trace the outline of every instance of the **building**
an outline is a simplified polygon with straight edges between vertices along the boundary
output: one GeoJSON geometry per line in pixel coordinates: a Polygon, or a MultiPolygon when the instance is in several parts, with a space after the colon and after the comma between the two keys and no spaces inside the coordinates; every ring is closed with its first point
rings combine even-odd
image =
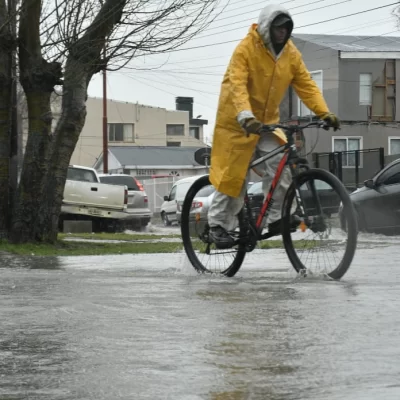
{"type": "MultiPolygon", "coordinates": [[[[208,173],[208,168],[199,164],[195,161],[194,154],[199,147],[190,146],[192,147],[138,146],[110,146],[108,152],[108,165],[110,173],[122,173],[129,174],[136,177],[143,185],[148,197],[149,206],[153,213],[158,213],[164,200],[164,196],[169,195],[171,189],[174,183],[178,180],[187,177],[200,175],[208,173]]],[[[103,154],[101,154],[93,167],[99,172],[103,172],[103,154]]]]}
{"type": "MultiPolygon", "coordinates": [[[[156,177],[168,176],[181,178],[190,176],[199,175],[206,173],[207,168],[198,164],[194,158],[194,153],[200,146],[181,147],[149,146],[110,146],[108,150],[108,165],[109,173],[123,173],[132,175],[142,179],[146,179],[156,177]]],[[[103,154],[101,154],[93,166],[98,172],[103,172],[103,154]]]]}
{"type": "MultiPolygon", "coordinates": [[[[306,135],[305,152],[326,152],[376,148],[383,147],[386,155],[400,154],[400,90],[395,90],[400,84],[400,37],[323,35],[311,34],[295,34],[292,39],[302,54],[305,63],[323,93],[332,112],[336,113],[342,121],[341,131],[322,131],[317,135],[316,130],[307,130],[306,135]]],[[[291,87],[283,105],[282,121],[292,116],[307,116],[312,114],[296,95],[291,87]]],[[[343,161],[343,167],[354,168],[354,157],[348,156],[343,161]]]]}
{"type": "MultiPolygon", "coordinates": [[[[207,120],[193,117],[193,98],[176,97],[176,110],[174,110],[118,101],[108,100],[107,105],[108,127],[108,147],[156,146],[169,147],[191,146],[202,147],[204,138],[203,126],[207,124],[207,120]]],[[[103,99],[99,98],[89,98],[87,102],[87,117],[81,134],[70,163],[92,166],[103,149],[102,116],[103,99]]]]}
{"type": "MultiPolygon", "coordinates": [[[[108,146],[111,148],[115,146],[132,148],[136,146],[187,147],[202,147],[204,138],[203,126],[207,124],[208,120],[193,117],[193,98],[183,97],[176,97],[176,110],[169,110],[162,108],[126,102],[111,100],[107,100],[108,134],[108,146]]],[[[86,166],[93,166],[103,149],[103,99],[89,97],[86,104],[87,114],[84,126],[71,159],[71,163],[86,166]]],[[[54,94],[52,105],[54,119],[53,126],[54,128],[60,116],[61,102],[61,96],[54,94]]],[[[28,120],[23,118],[23,147],[27,143],[28,120]]]]}

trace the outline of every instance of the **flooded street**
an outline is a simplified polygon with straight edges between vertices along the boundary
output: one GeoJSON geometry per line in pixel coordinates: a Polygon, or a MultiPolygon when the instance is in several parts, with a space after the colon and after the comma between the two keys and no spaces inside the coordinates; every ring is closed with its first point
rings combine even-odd
{"type": "Polygon", "coordinates": [[[185,400],[213,399],[218,400],[264,399],[279,400],[304,399],[355,400],[400,399],[400,239],[363,235],[353,264],[341,282],[307,278],[297,279],[283,250],[256,251],[247,256],[236,278],[225,278],[197,275],[182,254],[134,255],[50,258],[21,258],[0,256],[0,315],[1,325],[0,348],[0,400],[162,399],[185,400]]]}

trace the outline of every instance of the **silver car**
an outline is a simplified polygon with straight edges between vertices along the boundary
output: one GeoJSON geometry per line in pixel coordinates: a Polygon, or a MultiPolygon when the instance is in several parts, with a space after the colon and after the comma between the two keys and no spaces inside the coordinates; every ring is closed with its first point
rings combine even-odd
{"type": "Polygon", "coordinates": [[[99,178],[102,183],[117,185],[126,185],[128,188],[128,200],[127,211],[131,216],[133,218],[129,218],[128,227],[137,228],[143,228],[148,225],[152,217],[152,213],[149,207],[147,195],[141,183],[133,176],[125,174],[98,174],[99,178]]]}
{"type": "Polygon", "coordinates": [[[202,220],[207,218],[208,210],[210,206],[215,193],[215,187],[211,184],[204,187],[197,193],[195,198],[193,199],[191,213],[191,219],[196,217],[202,220]]]}
{"type": "Polygon", "coordinates": [[[164,196],[164,201],[160,209],[160,215],[163,222],[165,226],[169,226],[174,222],[180,223],[181,219],[181,211],[185,197],[188,191],[194,182],[202,176],[192,176],[185,178],[181,179],[174,183],[169,194],[169,195],[164,196]]]}

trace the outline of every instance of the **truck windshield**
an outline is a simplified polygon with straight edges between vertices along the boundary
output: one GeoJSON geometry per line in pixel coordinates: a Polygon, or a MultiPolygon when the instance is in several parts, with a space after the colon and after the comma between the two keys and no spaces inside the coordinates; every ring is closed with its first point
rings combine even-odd
{"type": "Polygon", "coordinates": [[[94,172],[89,170],[71,167],[68,168],[67,179],[70,180],[77,181],[90,182],[97,183],[98,181],[94,172]]]}
{"type": "Polygon", "coordinates": [[[108,184],[124,186],[125,184],[128,188],[128,190],[137,191],[139,191],[139,188],[133,176],[125,176],[111,175],[109,176],[100,176],[99,178],[102,183],[106,183],[108,184]]]}

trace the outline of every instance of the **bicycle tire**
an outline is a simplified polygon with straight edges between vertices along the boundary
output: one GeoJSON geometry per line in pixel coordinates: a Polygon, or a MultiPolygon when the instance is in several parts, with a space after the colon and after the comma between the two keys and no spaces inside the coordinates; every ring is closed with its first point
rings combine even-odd
{"type": "Polygon", "coordinates": [[[302,270],[307,270],[307,267],[302,263],[297,254],[292,241],[290,225],[291,212],[291,208],[296,192],[296,187],[300,187],[308,181],[313,180],[320,180],[328,183],[340,198],[344,209],[348,228],[347,230],[348,238],[343,258],[337,267],[327,275],[332,279],[339,280],[343,277],[349,268],[353,260],[357,245],[357,237],[358,233],[356,213],[348,193],[340,180],[328,171],[315,168],[301,172],[293,181],[286,194],[282,208],[282,236],[285,249],[288,257],[293,267],[298,273],[302,270]]]}
{"type": "MultiPolygon", "coordinates": [[[[193,200],[196,195],[201,189],[210,184],[209,175],[206,175],[201,177],[192,184],[185,197],[182,208],[181,221],[181,234],[185,252],[190,262],[196,271],[200,273],[213,273],[204,266],[197,256],[192,244],[190,233],[190,212],[193,200]]],[[[238,250],[231,264],[226,269],[219,273],[221,275],[232,277],[239,271],[245,257],[246,253],[244,245],[239,245],[238,250]]],[[[243,219],[240,214],[239,221],[240,235],[245,231],[243,224],[243,219]]]]}

